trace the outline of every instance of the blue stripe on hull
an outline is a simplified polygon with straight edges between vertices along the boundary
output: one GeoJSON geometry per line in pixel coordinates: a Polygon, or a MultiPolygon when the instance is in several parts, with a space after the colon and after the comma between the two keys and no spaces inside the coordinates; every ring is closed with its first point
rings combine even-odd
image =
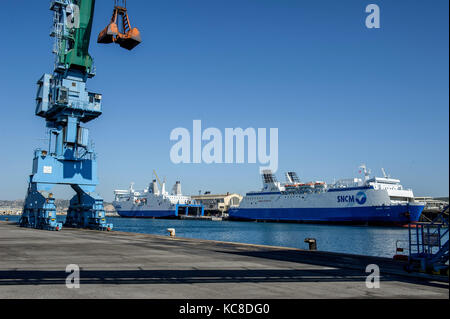
{"type": "Polygon", "coordinates": [[[176,212],[174,211],[160,210],[162,211],[118,211],[118,213],[121,217],[132,218],[173,218],[177,217],[176,212]]]}
{"type": "Polygon", "coordinates": [[[372,223],[395,224],[405,224],[418,221],[423,210],[424,206],[416,205],[411,206],[401,205],[395,206],[337,208],[290,208],[246,209],[236,208],[229,211],[229,219],[246,220],[288,221],[306,222],[353,223],[372,223]]]}

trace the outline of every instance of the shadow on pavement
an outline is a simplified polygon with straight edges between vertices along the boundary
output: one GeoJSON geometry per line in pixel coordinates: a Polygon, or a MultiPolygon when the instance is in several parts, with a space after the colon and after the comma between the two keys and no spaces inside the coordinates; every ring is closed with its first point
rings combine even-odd
{"type": "MultiPolygon", "coordinates": [[[[245,283],[290,282],[355,282],[359,281],[364,285],[366,275],[344,274],[339,270],[275,270],[271,269],[265,270],[163,270],[122,270],[114,271],[108,270],[102,271],[80,270],[80,284],[160,284],[171,283],[176,284],[199,283],[245,283]]],[[[69,274],[61,271],[0,271],[0,285],[44,285],[65,284],[66,279],[69,274]]]]}

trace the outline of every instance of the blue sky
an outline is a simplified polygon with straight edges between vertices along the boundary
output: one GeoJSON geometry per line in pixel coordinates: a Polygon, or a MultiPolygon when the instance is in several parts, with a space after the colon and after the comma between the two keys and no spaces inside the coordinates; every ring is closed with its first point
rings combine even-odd
{"type": "MultiPolygon", "coordinates": [[[[110,19],[113,1],[99,0],[97,4],[90,52],[96,62],[97,76],[88,83],[89,90],[103,93],[104,116],[88,125],[98,153],[100,185],[97,190],[106,200],[111,200],[114,188],[126,188],[133,180],[139,188],[150,183],[153,168],[171,184],[181,179],[184,193],[203,191],[243,193],[260,188],[259,165],[191,164],[177,165],[170,163],[170,132],[177,127],[192,129],[192,120],[200,119],[204,127],[231,128],[279,128],[279,178],[287,170],[297,170],[302,180],[323,180],[331,182],[336,178],[351,177],[357,174],[359,164],[365,162],[379,176],[381,167],[413,189],[416,195],[447,196],[449,181],[449,83],[448,0],[346,1],[257,0],[172,0],[156,1],[128,0],[131,22],[141,30],[144,42],[132,52],[113,46],[98,45],[94,39],[110,19]],[[372,2],[381,7],[381,29],[366,29],[365,24],[365,7],[372,2]]],[[[52,18],[47,1],[16,0],[4,2],[0,15],[6,33],[0,51],[2,74],[0,78],[1,116],[0,199],[20,199],[24,197],[34,149],[42,144],[45,137],[45,122],[34,115],[36,82],[41,75],[52,71],[53,59],[49,34],[52,18]]],[[[70,198],[70,192],[57,187],[56,197],[70,198]]]]}

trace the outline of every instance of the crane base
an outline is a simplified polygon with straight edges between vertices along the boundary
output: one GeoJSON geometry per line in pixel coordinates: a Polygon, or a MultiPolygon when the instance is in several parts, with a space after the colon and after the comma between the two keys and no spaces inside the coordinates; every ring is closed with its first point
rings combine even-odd
{"type": "Polygon", "coordinates": [[[73,228],[83,228],[104,231],[110,231],[113,229],[113,225],[106,222],[106,214],[104,209],[103,200],[97,194],[84,192],[80,187],[72,186],[77,191],[77,195],[72,198],[64,227],[73,228]]]}
{"type": "MultiPolygon", "coordinates": [[[[94,230],[109,231],[113,230],[113,225],[106,222],[106,214],[104,209],[103,200],[100,196],[93,192],[88,192],[91,188],[78,185],[70,185],[77,193],[71,200],[64,227],[71,228],[81,228],[94,230]]],[[[38,190],[39,184],[31,182],[27,195],[19,226],[23,227],[53,231],[59,231],[63,229],[63,224],[57,221],[55,200],[52,194],[38,190]]],[[[46,189],[52,186],[46,185],[46,189]]]]}
{"type": "Polygon", "coordinates": [[[19,222],[19,226],[23,227],[46,230],[53,231],[59,231],[63,229],[63,225],[57,221],[56,214],[56,210],[55,201],[50,194],[43,192],[29,190],[25,203],[23,213],[19,222]]]}

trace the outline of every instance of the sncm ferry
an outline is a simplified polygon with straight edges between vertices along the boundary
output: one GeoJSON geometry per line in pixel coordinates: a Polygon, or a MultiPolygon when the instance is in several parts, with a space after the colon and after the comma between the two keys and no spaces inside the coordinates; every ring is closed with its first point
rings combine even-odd
{"type": "Polygon", "coordinates": [[[286,173],[286,183],[282,184],[276,178],[272,172],[267,170],[262,172],[263,187],[261,191],[247,193],[239,206],[229,209],[229,219],[234,220],[277,221],[315,223],[339,223],[360,224],[403,225],[418,221],[424,208],[425,204],[414,200],[413,190],[403,188],[398,179],[394,179],[387,175],[383,169],[383,177],[370,177],[370,172],[364,164],[359,167],[365,178],[343,179],[329,185],[322,181],[308,182],[302,182],[294,171],[286,173]]]}

